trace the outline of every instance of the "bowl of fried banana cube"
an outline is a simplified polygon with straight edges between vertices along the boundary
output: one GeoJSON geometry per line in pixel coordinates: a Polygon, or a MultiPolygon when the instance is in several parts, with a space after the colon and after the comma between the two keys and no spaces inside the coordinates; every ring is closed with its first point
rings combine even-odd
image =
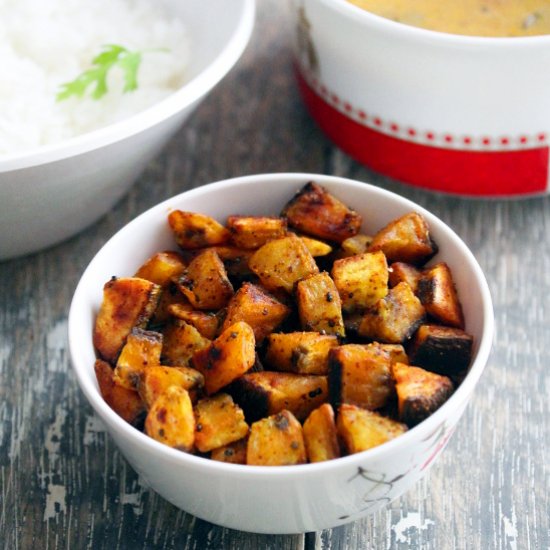
{"type": "Polygon", "coordinates": [[[90,262],[76,289],[69,314],[69,350],[80,387],[129,463],[149,486],[174,505],[202,519],[231,528],[260,533],[298,533],[334,527],[364,517],[397,498],[425,473],[449,441],[487,362],[492,344],[494,318],[490,293],[480,266],[464,242],[441,220],[410,200],[365,183],[326,175],[292,173],[248,176],[210,184],[175,196],[138,216],[110,239],[90,262]]]}

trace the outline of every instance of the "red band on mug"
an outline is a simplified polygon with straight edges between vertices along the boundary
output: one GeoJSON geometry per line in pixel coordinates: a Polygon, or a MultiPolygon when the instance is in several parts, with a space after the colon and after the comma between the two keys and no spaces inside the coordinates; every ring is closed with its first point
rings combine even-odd
{"type": "Polygon", "coordinates": [[[548,182],[549,150],[548,145],[512,150],[469,150],[439,147],[410,141],[384,133],[355,121],[328,103],[314,90],[297,70],[297,77],[301,94],[308,109],[322,130],[344,151],[360,162],[377,171],[397,180],[435,191],[474,196],[508,196],[546,193],[548,182]]]}

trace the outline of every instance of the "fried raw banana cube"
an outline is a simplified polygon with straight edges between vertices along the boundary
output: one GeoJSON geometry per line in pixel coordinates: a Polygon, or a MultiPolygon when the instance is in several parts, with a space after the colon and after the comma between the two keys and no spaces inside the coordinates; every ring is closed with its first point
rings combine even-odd
{"type": "Polygon", "coordinates": [[[255,341],[253,329],[246,322],[240,321],[230,326],[222,332],[218,338],[207,347],[195,353],[192,358],[191,365],[202,373],[205,377],[205,386],[207,394],[211,395],[243,375],[255,364],[256,355],[255,350],[255,341]]]}
{"type": "Polygon", "coordinates": [[[308,182],[286,205],[280,215],[287,218],[289,225],[308,235],[333,242],[340,242],[358,233],[362,223],[361,216],[331,194],[322,187],[314,182],[308,182]]]}
{"type": "Polygon", "coordinates": [[[436,325],[422,325],[416,332],[408,349],[410,359],[413,364],[438,374],[453,375],[467,369],[471,361],[472,355],[473,337],[461,329],[436,325]]]}
{"type": "Polygon", "coordinates": [[[347,344],[333,349],[329,352],[329,394],[332,405],[336,408],[343,403],[356,405],[369,410],[374,410],[384,407],[393,394],[394,388],[391,372],[392,355],[381,346],[376,344],[363,345],[359,344],[347,344]]]}
{"type": "Polygon", "coordinates": [[[342,404],[339,409],[337,417],[337,428],[339,436],[348,454],[353,454],[367,450],[382,444],[395,438],[407,431],[406,425],[381,415],[376,412],[366,410],[354,405],[342,404]]]}
{"type": "Polygon", "coordinates": [[[308,417],[311,411],[327,400],[328,394],[327,377],[318,375],[300,375],[292,373],[265,371],[246,374],[235,381],[228,390],[233,396],[236,402],[242,407],[249,422],[287,409],[301,421],[308,417]]]}
{"type": "Polygon", "coordinates": [[[189,303],[175,303],[168,306],[168,311],[172,316],[185,322],[193,326],[205,338],[211,340],[215,338],[219,331],[220,319],[216,313],[199,310],[194,309],[189,303]]]}
{"type": "Polygon", "coordinates": [[[170,386],[154,401],[147,415],[145,422],[145,431],[147,435],[160,442],[171,447],[187,452],[193,451],[195,431],[195,419],[191,400],[188,391],[178,386],[170,386]]]}
{"type": "Polygon", "coordinates": [[[250,283],[244,283],[234,295],[228,304],[226,317],[222,326],[222,331],[238,321],[244,321],[252,327],[255,337],[257,343],[261,343],[265,337],[278,327],[290,313],[290,308],[275,298],[260,286],[250,283]]]}
{"type": "Polygon", "coordinates": [[[210,458],[217,461],[235,464],[246,464],[246,459],[248,438],[246,437],[242,439],[228,444],[212,450],[210,458]]]}
{"type": "Polygon", "coordinates": [[[388,268],[385,256],[381,251],[371,253],[366,253],[348,257],[335,261],[332,268],[331,274],[342,301],[342,308],[345,312],[364,311],[375,304],[381,299],[385,297],[388,291],[388,268]]]}
{"type": "Polygon", "coordinates": [[[271,333],[267,339],[267,346],[264,361],[272,370],[292,372],[299,374],[313,374],[326,375],[328,371],[328,356],[329,350],[339,345],[337,336],[315,332],[294,332],[290,333],[271,333]]]}
{"type": "Polygon", "coordinates": [[[389,264],[398,261],[418,265],[422,265],[438,251],[437,246],[431,237],[428,225],[424,218],[419,213],[411,212],[391,222],[375,234],[368,250],[373,251],[381,250],[385,255],[389,264]]]}
{"type": "Polygon", "coordinates": [[[448,377],[436,374],[415,366],[410,366],[400,363],[395,363],[392,367],[392,373],[395,380],[395,386],[397,394],[399,418],[411,427],[417,424],[432,414],[450,397],[454,390],[453,383],[448,377]]]}
{"type": "Polygon", "coordinates": [[[160,365],[160,361],[163,339],[161,334],[157,332],[134,328],[128,336],[125,344],[119,356],[114,373],[114,378],[117,383],[129,389],[137,389],[140,377],[144,369],[150,366],[160,365]]]}
{"type": "Polygon", "coordinates": [[[446,263],[442,262],[435,265],[423,271],[419,279],[417,293],[429,316],[442,324],[462,329],[464,328],[464,318],[461,305],[455,287],[451,271],[446,263]]]}
{"type": "Polygon", "coordinates": [[[412,291],[416,294],[418,286],[418,281],[422,272],[413,265],[402,262],[393,262],[389,268],[389,286],[392,287],[396,286],[401,282],[406,282],[410,287],[412,291]]]}
{"type": "Polygon", "coordinates": [[[170,316],[169,309],[173,304],[180,304],[188,302],[179,290],[174,282],[184,271],[186,264],[181,254],[173,251],[165,251],[152,255],[138,270],[134,276],[151,281],[161,286],[162,291],[158,305],[151,319],[152,324],[164,324],[170,316]]]}
{"type": "Polygon", "coordinates": [[[326,403],[312,411],[306,420],[303,425],[303,433],[308,461],[312,463],[334,459],[340,457],[340,450],[333,408],[330,404],[326,403]]]}
{"type": "Polygon", "coordinates": [[[113,377],[113,370],[110,364],[103,360],[97,359],[94,364],[94,368],[100,392],[106,403],[121,417],[127,422],[135,426],[141,423],[145,414],[145,406],[137,392],[122,386],[116,383],[113,377]]]}
{"type": "Polygon", "coordinates": [[[222,245],[227,244],[230,240],[230,232],[221,224],[209,216],[202,214],[177,210],[173,210],[168,217],[168,222],[173,232],[177,244],[183,249],[194,249],[217,245],[222,245]]]}
{"type": "Polygon", "coordinates": [[[181,274],[185,268],[185,262],[182,256],[178,252],[170,251],[163,251],[155,254],[151,257],[139,268],[134,276],[148,280],[153,282],[164,288],[168,286],[172,280],[181,274]]]}
{"type": "Polygon", "coordinates": [[[403,346],[399,344],[385,344],[377,342],[374,342],[368,345],[371,346],[376,346],[380,348],[382,352],[388,354],[389,357],[392,364],[398,362],[409,364],[409,358],[403,346]]]}
{"type": "Polygon", "coordinates": [[[149,409],[159,395],[165,392],[168,387],[173,386],[180,387],[188,391],[191,400],[194,404],[202,394],[204,387],[204,376],[199,372],[194,369],[187,367],[154,366],[145,368],[142,374],[138,386],[138,391],[146,407],[149,409]]]}
{"type": "Polygon", "coordinates": [[[129,333],[134,327],[145,328],[157,306],[161,290],[160,286],[150,281],[139,278],[118,278],[114,277],[105,284],[103,291],[103,300],[95,322],[93,333],[93,343],[101,358],[114,365],[129,333]]]}
{"type": "Polygon", "coordinates": [[[232,397],[224,393],[219,393],[214,396],[203,398],[195,405],[195,446],[201,452],[207,452],[217,448],[237,441],[247,436],[249,428],[244,418],[244,414],[241,408],[233,402],[232,397]]]}
{"type": "Polygon", "coordinates": [[[341,258],[352,256],[365,253],[370,245],[372,241],[372,236],[367,235],[363,234],[359,234],[348,238],[341,242],[340,249],[338,255],[341,258]]]}
{"type": "Polygon", "coordinates": [[[162,363],[172,366],[188,366],[191,357],[198,351],[205,348],[210,345],[211,341],[200,334],[200,332],[192,325],[179,319],[175,319],[163,329],[163,340],[164,340],[161,357],[162,363]]]}
{"type": "Polygon", "coordinates": [[[276,466],[302,464],[306,462],[306,454],[302,428],[298,420],[287,409],[258,421],[252,424],[247,445],[247,464],[252,465],[276,466]]]}
{"type": "Polygon", "coordinates": [[[339,293],[333,280],[327,272],[322,272],[308,277],[298,282],[296,289],[296,298],[301,326],[304,331],[315,331],[327,334],[333,334],[341,337],[345,336],[345,330],[339,293]]]}
{"type": "Polygon", "coordinates": [[[323,241],[302,235],[298,236],[304,243],[313,257],[321,257],[329,255],[333,251],[333,247],[327,243],[323,241]]]}
{"type": "Polygon", "coordinates": [[[249,267],[259,278],[263,286],[270,291],[283,290],[291,294],[296,283],[302,279],[319,271],[314,259],[303,241],[292,232],[288,236],[270,241],[258,249],[249,260],[249,267]]]}
{"type": "Polygon", "coordinates": [[[205,249],[192,260],[177,281],[179,288],[195,309],[206,310],[216,310],[225,307],[234,293],[233,287],[229,279],[223,263],[216,252],[211,249],[205,249]]]}
{"type": "Polygon", "coordinates": [[[287,224],[285,219],[278,217],[256,216],[235,216],[228,216],[226,225],[231,235],[231,240],[235,246],[244,249],[257,249],[269,241],[275,239],[285,236],[287,229],[287,224]]]}
{"type": "Polygon", "coordinates": [[[416,297],[407,283],[400,283],[395,287],[389,290],[388,295],[365,313],[358,328],[359,335],[380,342],[398,344],[405,342],[414,332],[423,321],[425,316],[425,310],[419,299],[416,297]]]}

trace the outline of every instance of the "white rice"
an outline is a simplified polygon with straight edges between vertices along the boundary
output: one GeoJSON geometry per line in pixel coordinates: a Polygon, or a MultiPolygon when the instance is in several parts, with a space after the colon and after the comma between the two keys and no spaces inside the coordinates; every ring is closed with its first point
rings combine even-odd
{"type": "Polygon", "coordinates": [[[156,103],[177,89],[184,83],[186,66],[189,53],[183,23],[163,10],[160,0],[0,0],[0,157],[59,142],[121,120],[156,103]],[[60,85],[73,80],[81,73],[91,67],[91,61],[106,44],[117,44],[132,50],[149,50],[143,53],[138,75],[138,90],[123,94],[122,72],[116,67],[111,70],[108,81],[109,92],[98,101],[91,98],[92,85],[82,99],[72,97],[57,103],[56,98],[60,85]]]}

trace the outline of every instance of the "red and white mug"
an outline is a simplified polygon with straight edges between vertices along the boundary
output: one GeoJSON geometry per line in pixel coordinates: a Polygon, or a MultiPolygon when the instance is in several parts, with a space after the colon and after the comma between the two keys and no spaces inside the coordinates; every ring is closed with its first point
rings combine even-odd
{"type": "Polygon", "coordinates": [[[401,181],[435,191],[475,197],[521,197],[547,194],[549,190],[550,103],[550,36],[515,38],[490,38],[452,35],[400,24],[369,13],[344,0],[290,0],[295,29],[296,65],[300,90],[310,112],[323,131],[346,152],[372,169],[401,181]]]}

